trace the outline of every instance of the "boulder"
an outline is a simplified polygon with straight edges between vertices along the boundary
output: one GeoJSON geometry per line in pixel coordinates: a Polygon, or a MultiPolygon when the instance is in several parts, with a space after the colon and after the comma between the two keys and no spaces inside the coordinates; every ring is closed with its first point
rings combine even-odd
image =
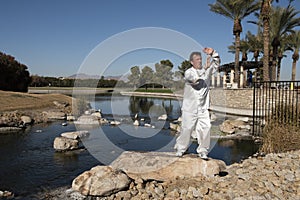
{"type": "Polygon", "coordinates": [[[226,169],[226,165],[223,161],[214,159],[204,160],[200,158],[195,154],[189,154],[182,157],[176,157],[175,153],[169,152],[145,152],[145,153],[125,151],[114,161],[111,164],[112,168],[116,170],[121,170],[125,172],[129,177],[135,180],[151,180],[164,181],[173,180],[177,177],[193,178],[196,177],[210,177],[215,175],[226,169]]]}
{"type": "Polygon", "coordinates": [[[180,132],[181,128],[179,124],[171,123],[170,124],[170,129],[172,130],[176,130],[174,131],[180,132]]]}
{"type": "Polygon", "coordinates": [[[233,124],[230,123],[230,120],[225,120],[220,126],[219,124],[220,131],[222,131],[224,133],[229,134],[233,134],[235,132],[235,128],[233,124]]]}
{"type": "Polygon", "coordinates": [[[95,112],[90,115],[97,117],[97,119],[101,119],[102,117],[101,113],[99,112],[95,112]]]}
{"type": "Polygon", "coordinates": [[[79,141],[74,139],[70,139],[65,137],[56,137],[54,141],[54,142],[53,146],[55,150],[59,151],[63,151],[72,150],[78,149],[79,145],[78,146],[79,142],[79,141]]]}
{"type": "Polygon", "coordinates": [[[85,130],[81,131],[67,132],[61,134],[61,136],[67,138],[75,140],[75,139],[79,139],[85,137],[89,135],[89,132],[87,131],[83,131],[85,130]]]}
{"type": "Polygon", "coordinates": [[[83,173],[73,180],[72,185],[72,189],[77,191],[84,195],[99,196],[106,196],[124,189],[128,187],[130,183],[131,182],[129,178],[126,174],[119,170],[113,170],[111,167],[107,166],[96,166],[91,169],[91,170],[83,172],[83,173]]]}
{"type": "Polygon", "coordinates": [[[27,116],[21,116],[21,120],[23,123],[24,124],[31,124],[32,122],[32,121],[31,117],[27,116]]]}

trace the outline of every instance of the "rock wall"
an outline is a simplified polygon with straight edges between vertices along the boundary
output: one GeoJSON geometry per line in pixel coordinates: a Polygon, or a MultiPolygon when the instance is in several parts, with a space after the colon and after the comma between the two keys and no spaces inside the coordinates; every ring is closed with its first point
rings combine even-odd
{"type": "Polygon", "coordinates": [[[246,88],[242,89],[233,89],[213,88],[215,89],[211,89],[210,94],[211,104],[214,106],[221,106],[221,107],[225,106],[229,108],[243,109],[252,110],[253,108],[253,89],[246,88]]]}

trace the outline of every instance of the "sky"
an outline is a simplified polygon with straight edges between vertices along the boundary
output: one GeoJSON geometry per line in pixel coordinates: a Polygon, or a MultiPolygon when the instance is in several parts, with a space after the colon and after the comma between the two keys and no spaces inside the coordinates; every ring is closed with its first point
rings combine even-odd
{"type": "MultiPolygon", "coordinates": [[[[116,76],[128,73],[130,67],[137,65],[142,67],[147,65],[151,67],[160,60],[169,59],[174,63],[174,71],[187,58],[190,44],[190,51],[196,50],[191,42],[199,44],[199,52],[201,47],[212,47],[218,51],[223,64],[234,62],[234,54],[228,52],[228,47],[234,40],[232,33],[233,21],[210,11],[208,4],[212,4],[216,0],[189,0],[185,1],[175,0],[153,0],[149,1],[135,0],[55,0],[48,1],[31,0],[1,0],[1,8],[0,16],[2,23],[0,34],[0,51],[13,56],[20,62],[28,66],[29,73],[44,76],[66,77],[80,72],[92,75],[116,76]]],[[[282,69],[281,80],[290,80],[292,64],[291,54],[287,53],[282,62],[282,69]]],[[[243,29],[241,36],[242,39],[248,30],[255,34],[257,29],[255,25],[246,22],[254,18],[248,17],[242,21],[243,29]]],[[[279,4],[273,2],[273,6],[285,5],[289,0],[281,0],[279,4]]],[[[300,11],[300,1],[296,0],[293,4],[300,11]]],[[[300,79],[299,61],[296,79],[300,79]]],[[[253,56],[249,53],[248,57],[250,61],[253,56]]]]}

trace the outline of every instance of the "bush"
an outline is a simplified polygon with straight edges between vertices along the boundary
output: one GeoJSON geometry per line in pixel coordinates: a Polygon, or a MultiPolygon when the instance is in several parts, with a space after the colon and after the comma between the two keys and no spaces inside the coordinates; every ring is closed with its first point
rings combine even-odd
{"type": "Polygon", "coordinates": [[[272,117],[266,122],[266,126],[263,129],[263,143],[260,149],[260,152],[267,153],[276,153],[283,152],[300,149],[300,126],[299,122],[300,112],[300,105],[296,110],[296,106],[292,107],[293,106],[284,106],[280,105],[275,109],[276,111],[272,117]]]}

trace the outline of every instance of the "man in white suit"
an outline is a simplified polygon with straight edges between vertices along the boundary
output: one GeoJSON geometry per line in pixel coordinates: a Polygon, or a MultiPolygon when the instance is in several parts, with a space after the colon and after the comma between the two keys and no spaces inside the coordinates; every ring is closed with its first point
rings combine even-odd
{"type": "Polygon", "coordinates": [[[182,123],[181,132],[179,136],[176,141],[175,147],[174,147],[177,151],[176,156],[182,156],[185,152],[190,144],[191,136],[193,131],[195,131],[197,140],[199,145],[197,149],[197,152],[202,159],[207,159],[208,152],[210,145],[210,130],[211,126],[208,108],[209,108],[209,91],[210,79],[212,75],[216,72],[220,64],[220,59],[218,53],[212,48],[207,47],[202,50],[206,53],[210,62],[207,62],[207,66],[203,67],[202,64],[202,57],[200,52],[192,52],[190,56],[190,60],[192,67],[187,70],[184,75],[185,82],[183,102],[182,109],[182,123]]]}

